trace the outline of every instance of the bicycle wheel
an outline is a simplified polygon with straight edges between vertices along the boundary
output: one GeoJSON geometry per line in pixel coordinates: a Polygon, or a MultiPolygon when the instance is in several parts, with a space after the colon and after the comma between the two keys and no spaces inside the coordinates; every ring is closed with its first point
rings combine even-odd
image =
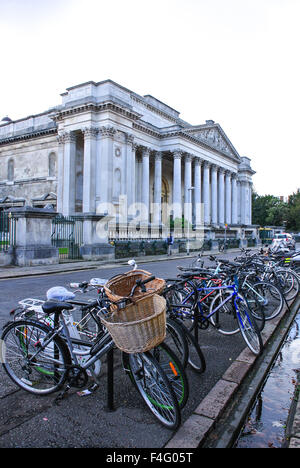
{"type": "Polygon", "coordinates": [[[185,368],[187,366],[189,349],[188,351],[188,344],[184,333],[180,325],[173,319],[167,317],[166,326],[166,337],[164,341],[177,355],[179,357],[183,367],[185,368]]]}
{"type": "Polygon", "coordinates": [[[212,324],[221,334],[228,335],[232,335],[238,333],[240,330],[237,321],[236,312],[232,298],[231,300],[232,293],[228,290],[220,290],[219,294],[216,295],[212,301],[210,307],[209,314],[212,314],[209,320],[212,324]]]}
{"type": "Polygon", "coordinates": [[[280,290],[274,284],[267,282],[257,282],[252,285],[255,291],[255,293],[259,302],[263,307],[266,321],[270,320],[274,318],[279,315],[282,310],[284,303],[284,298],[280,290]]]}
{"type": "Polygon", "coordinates": [[[174,307],[177,313],[178,309],[180,306],[180,314],[184,317],[190,317],[192,313],[191,311],[195,304],[196,299],[195,290],[195,286],[190,282],[185,282],[185,284],[181,283],[173,287],[165,292],[164,296],[167,302],[168,307],[169,307],[171,311],[174,307]]]}
{"type": "Polygon", "coordinates": [[[263,304],[259,301],[258,296],[253,286],[251,286],[250,289],[243,289],[242,291],[242,295],[246,302],[248,307],[250,310],[256,321],[259,331],[262,331],[265,325],[266,318],[265,315],[263,304]]]}
{"type": "Polygon", "coordinates": [[[187,377],[184,369],[177,355],[170,348],[164,341],[163,343],[151,350],[151,353],[156,360],[159,364],[165,373],[175,393],[177,400],[181,409],[184,407],[187,401],[189,394],[189,386],[187,377]]]}
{"type": "Polygon", "coordinates": [[[58,336],[51,339],[52,329],[44,324],[30,320],[22,320],[10,323],[5,327],[0,340],[2,351],[2,364],[4,369],[11,379],[21,388],[31,393],[39,395],[46,395],[59,390],[66,380],[68,367],[71,363],[70,355],[64,341],[58,336]]]}
{"type": "Polygon", "coordinates": [[[291,300],[295,298],[299,292],[299,280],[297,275],[294,271],[286,269],[279,269],[277,270],[276,271],[276,276],[283,290],[284,291],[282,291],[285,296],[287,300],[291,300]]]}
{"type": "Polygon", "coordinates": [[[242,335],[249,349],[256,355],[261,354],[263,348],[263,344],[262,339],[255,320],[252,314],[248,308],[245,302],[241,298],[237,298],[235,302],[237,309],[237,315],[239,327],[242,335]]]}
{"type": "Polygon", "coordinates": [[[96,314],[98,308],[93,308],[91,309],[85,309],[81,311],[81,316],[80,320],[76,323],[76,327],[82,338],[80,339],[93,342],[96,341],[100,333],[102,333],[103,328],[101,322],[98,318],[96,314]]]}
{"type": "Polygon", "coordinates": [[[169,429],[176,430],[179,426],[181,422],[181,417],[180,408],[176,397],[171,385],[161,367],[149,351],[145,353],[131,354],[124,355],[123,361],[125,365],[125,370],[129,375],[135,386],[144,400],[149,409],[162,424],[169,429]]]}

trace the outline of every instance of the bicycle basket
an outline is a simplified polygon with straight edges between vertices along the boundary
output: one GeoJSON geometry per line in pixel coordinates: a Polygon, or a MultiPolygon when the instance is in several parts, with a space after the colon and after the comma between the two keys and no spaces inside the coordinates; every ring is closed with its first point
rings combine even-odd
{"type": "MultiPolygon", "coordinates": [[[[152,276],[150,272],[143,270],[133,270],[123,274],[115,276],[108,281],[104,287],[105,292],[107,296],[112,302],[116,302],[121,300],[124,298],[129,297],[132,289],[136,284],[137,279],[143,281],[152,276]]],[[[159,278],[155,278],[155,279],[146,284],[146,292],[142,292],[138,287],[134,294],[134,299],[138,299],[141,297],[147,296],[151,294],[161,294],[165,286],[165,281],[159,278]]]]}
{"type": "Polygon", "coordinates": [[[127,353],[134,353],[145,352],[153,348],[159,344],[165,339],[166,333],[166,301],[163,297],[156,294],[152,294],[139,299],[134,303],[129,305],[124,308],[118,309],[117,306],[111,306],[113,311],[111,315],[105,317],[101,317],[102,322],[110,334],[116,346],[121,350],[127,353]]]}

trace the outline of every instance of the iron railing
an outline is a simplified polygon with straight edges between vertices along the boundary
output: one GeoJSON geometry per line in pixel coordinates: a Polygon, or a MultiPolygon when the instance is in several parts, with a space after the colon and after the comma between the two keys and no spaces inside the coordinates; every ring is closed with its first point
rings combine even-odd
{"type": "Polygon", "coordinates": [[[11,214],[7,212],[1,211],[0,214],[0,252],[7,252],[10,246],[14,246],[16,242],[16,224],[17,220],[11,216],[11,214]]]}

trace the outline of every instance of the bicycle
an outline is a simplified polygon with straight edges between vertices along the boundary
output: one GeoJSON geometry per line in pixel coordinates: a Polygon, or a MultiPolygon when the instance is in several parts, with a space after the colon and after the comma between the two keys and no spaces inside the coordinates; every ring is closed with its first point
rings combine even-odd
{"type": "MultiPolygon", "coordinates": [[[[187,317],[194,318],[194,308],[197,307],[199,315],[198,321],[200,328],[207,328],[210,322],[218,331],[220,331],[224,334],[232,334],[233,330],[233,323],[238,323],[238,329],[241,333],[244,340],[251,351],[256,355],[262,354],[263,345],[261,335],[254,318],[244,298],[239,294],[237,284],[233,283],[222,286],[213,286],[207,287],[203,284],[201,287],[197,286],[196,291],[192,283],[189,283],[192,290],[184,299],[181,305],[183,310],[192,298],[195,304],[188,315],[185,310],[184,315],[187,317]],[[206,294],[210,292],[214,292],[218,293],[212,301],[210,305],[209,312],[205,314],[203,308],[199,293],[206,294]]],[[[199,328],[193,323],[194,329],[199,328]]]]}
{"type": "MultiPolygon", "coordinates": [[[[37,395],[45,395],[58,391],[67,383],[63,395],[73,386],[81,389],[87,384],[89,371],[97,383],[98,381],[92,366],[106,354],[113,349],[115,345],[109,333],[103,328],[97,339],[94,343],[72,339],[63,313],[70,312],[74,306],[65,302],[48,302],[44,303],[42,307],[46,316],[53,316],[53,327],[35,319],[19,319],[4,326],[1,338],[1,350],[4,357],[2,365],[9,376],[20,388],[37,395]],[[79,360],[75,350],[80,345],[84,345],[85,355],[84,362],[79,360]]],[[[148,407],[161,423],[170,429],[175,429],[180,425],[181,417],[180,408],[185,404],[188,393],[188,387],[184,372],[178,358],[162,344],[158,348],[144,353],[128,354],[122,352],[122,359],[125,372],[129,374],[137,389],[148,407]],[[170,369],[169,374],[173,371],[173,377],[169,380],[156,357],[161,357],[161,364],[166,365],[162,357],[167,354],[170,369]]],[[[106,314],[108,310],[105,304],[98,313],[106,314]]],[[[98,300],[88,306],[91,308],[100,306],[98,300]]],[[[141,281],[139,286],[143,285],[141,281]]]]}

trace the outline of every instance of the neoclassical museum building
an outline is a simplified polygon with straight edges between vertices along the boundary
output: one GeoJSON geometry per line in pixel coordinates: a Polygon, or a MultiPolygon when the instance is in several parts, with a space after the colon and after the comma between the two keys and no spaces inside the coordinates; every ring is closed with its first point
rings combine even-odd
{"type": "MultiPolygon", "coordinates": [[[[126,225],[134,222],[142,226],[170,226],[170,220],[186,221],[191,227],[191,232],[203,231],[208,239],[223,236],[225,227],[229,236],[251,235],[254,230],[251,221],[252,170],[249,157],[240,156],[220,125],[211,120],[198,125],[192,125],[182,120],[178,111],[150,95],[141,96],[111,80],[107,80],[96,83],[92,81],[70,87],[61,96],[61,104],[37,115],[33,115],[14,121],[6,116],[0,123],[0,210],[28,205],[41,208],[52,205],[55,210],[65,216],[80,215],[87,220],[99,220],[106,216],[109,226],[113,226],[116,220],[126,225]]],[[[118,234],[108,227],[107,238],[118,234]]],[[[106,238],[102,232],[101,241],[106,238]]]]}

